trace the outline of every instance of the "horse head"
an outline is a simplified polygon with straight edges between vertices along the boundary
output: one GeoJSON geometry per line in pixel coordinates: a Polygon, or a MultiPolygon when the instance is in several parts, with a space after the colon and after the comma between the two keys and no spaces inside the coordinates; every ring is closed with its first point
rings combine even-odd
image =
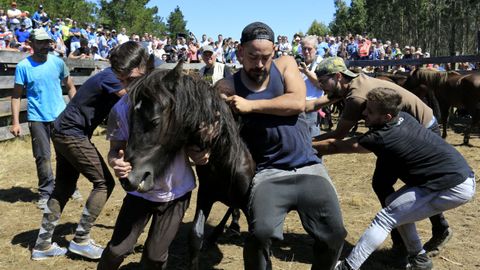
{"type": "Polygon", "coordinates": [[[129,88],[130,107],[129,124],[129,138],[125,154],[125,160],[132,164],[133,170],[129,173],[128,177],[120,180],[123,188],[128,191],[133,191],[146,192],[154,188],[155,183],[155,179],[161,177],[177,153],[181,148],[186,140],[182,130],[185,128],[176,116],[176,104],[175,100],[177,91],[181,91],[182,64],[180,63],[173,69],[169,71],[165,70],[155,70],[134,82],[129,88]]]}
{"type": "Polygon", "coordinates": [[[160,179],[173,159],[184,146],[194,144],[204,148],[210,147],[219,134],[220,106],[226,106],[226,104],[208,83],[192,76],[183,74],[181,61],[175,68],[169,71],[165,70],[155,70],[133,83],[130,89],[130,127],[129,138],[124,158],[131,163],[133,168],[128,177],[121,180],[122,185],[127,191],[135,190],[141,192],[147,192],[154,187],[156,179],[160,179]]]}

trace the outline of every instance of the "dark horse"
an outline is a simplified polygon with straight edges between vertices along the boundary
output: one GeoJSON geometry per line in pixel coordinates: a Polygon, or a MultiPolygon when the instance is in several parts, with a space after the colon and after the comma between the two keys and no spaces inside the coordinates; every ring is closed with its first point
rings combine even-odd
{"type": "Polygon", "coordinates": [[[131,109],[130,114],[130,135],[124,158],[132,164],[133,169],[127,179],[120,180],[124,189],[145,192],[152,189],[155,179],[162,175],[176,154],[186,145],[196,145],[211,151],[210,160],[206,165],[196,167],[199,184],[197,196],[197,206],[190,239],[191,269],[199,269],[199,254],[204,242],[204,225],[214,202],[219,201],[230,207],[221,223],[214,232],[214,238],[223,231],[223,227],[234,208],[240,208],[246,213],[249,189],[254,174],[255,164],[245,144],[240,137],[238,126],[229,107],[220,96],[218,92],[207,83],[197,78],[182,74],[182,65],[180,62],[172,71],[156,70],[133,83],[130,92],[131,109]]]}
{"type": "Polygon", "coordinates": [[[425,101],[433,110],[436,116],[441,122],[443,130],[441,135],[444,139],[447,135],[447,125],[450,108],[453,106],[459,108],[465,108],[472,117],[472,121],[468,125],[465,130],[463,143],[469,146],[469,139],[472,127],[479,123],[480,117],[479,113],[480,95],[480,73],[474,73],[463,75],[456,72],[443,72],[425,68],[413,70],[404,85],[404,87],[411,91],[425,101]]]}

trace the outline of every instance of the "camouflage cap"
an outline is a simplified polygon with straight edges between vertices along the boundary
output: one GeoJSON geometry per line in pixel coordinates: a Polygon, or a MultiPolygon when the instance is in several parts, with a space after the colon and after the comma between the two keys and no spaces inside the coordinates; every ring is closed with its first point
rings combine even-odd
{"type": "Polygon", "coordinates": [[[44,29],[45,28],[39,28],[31,31],[29,39],[32,41],[37,40],[39,41],[44,40],[52,40],[52,39],[49,35],[44,29]]]}
{"type": "Polygon", "coordinates": [[[340,72],[350,77],[356,77],[359,75],[352,72],[347,68],[343,59],[339,57],[330,57],[323,59],[318,65],[315,72],[318,78],[319,77],[326,75],[334,74],[338,72],[340,72]]]}

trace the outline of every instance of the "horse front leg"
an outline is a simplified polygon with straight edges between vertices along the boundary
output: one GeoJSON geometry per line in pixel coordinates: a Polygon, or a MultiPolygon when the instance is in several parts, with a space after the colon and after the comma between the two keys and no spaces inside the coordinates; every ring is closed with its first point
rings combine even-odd
{"type": "Polygon", "coordinates": [[[212,244],[213,244],[217,241],[219,237],[224,231],[224,229],[229,218],[235,210],[235,209],[231,207],[230,206],[224,216],[220,222],[214,229],[212,233],[208,238],[207,243],[207,245],[212,244]]]}
{"type": "Polygon", "coordinates": [[[477,104],[469,104],[469,113],[471,116],[464,133],[463,145],[472,146],[469,142],[470,134],[472,129],[479,123],[480,117],[480,108],[477,108],[477,104]]]}
{"type": "Polygon", "coordinates": [[[240,210],[241,209],[234,208],[232,214],[232,220],[228,228],[229,231],[235,235],[240,235],[240,227],[239,220],[241,215],[240,210]]]}
{"type": "Polygon", "coordinates": [[[444,140],[447,136],[447,126],[449,115],[450,106],[446,104],[444,102],[440,104],[441,115],[442,133],[442,138],[444,138],[444,140]]]}
{"type": "MultiPolygon", "coordinates": [[[[197,201],[197,206],[193,223],[192,229],[190,233],[189,241],[190,257],[190,269],[194,270],[198,270],[199,268],[200,253],[204,243],[205,224],[212,207],[213,203],[212,202],[206,203],[201,201],[202,197],[199,193],[197,201]]],[[[205,199],[205,197],[202,198],[205,199]]]]}

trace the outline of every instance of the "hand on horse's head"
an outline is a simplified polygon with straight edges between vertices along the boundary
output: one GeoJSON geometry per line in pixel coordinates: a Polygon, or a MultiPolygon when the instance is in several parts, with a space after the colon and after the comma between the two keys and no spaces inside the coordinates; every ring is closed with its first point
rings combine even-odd
{"type": "Polygon", "coordinates": [[[132,168],[131,164],[128,162],[124,161],[124,150],[119,150],[118,153],[117,157],[115,158],[110,159],[109,162],[111,166],[114,170],[115,175],[119,178],[124,178],[128,177],[129,172],[131,172],[132,168]]]}

